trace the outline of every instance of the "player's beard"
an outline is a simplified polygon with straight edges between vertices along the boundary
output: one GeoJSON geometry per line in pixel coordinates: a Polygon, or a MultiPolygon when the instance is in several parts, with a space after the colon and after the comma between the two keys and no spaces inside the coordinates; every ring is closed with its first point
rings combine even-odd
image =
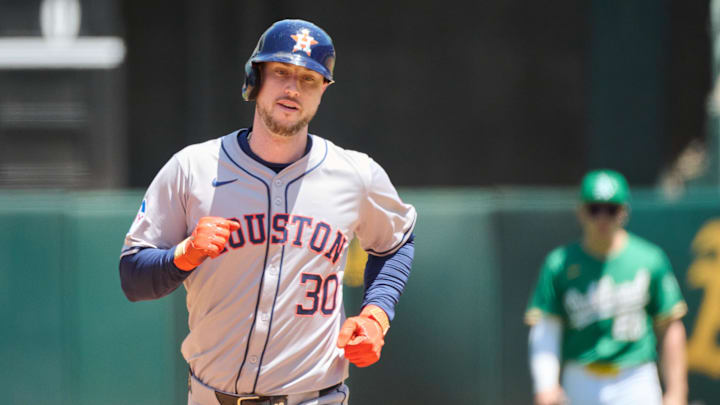
{"type": "Polygon", "coordinates": [[[273,133],[281,136],[290,137],[300,132],[303,128],[307,127],[314,115],[313,113],[303,116],[296,122],[292,124],[284,124],[274,119],[271,112],[265,108],[261,103],[257,103],[256,106],[260,116],[267,128],[273,133]]]}

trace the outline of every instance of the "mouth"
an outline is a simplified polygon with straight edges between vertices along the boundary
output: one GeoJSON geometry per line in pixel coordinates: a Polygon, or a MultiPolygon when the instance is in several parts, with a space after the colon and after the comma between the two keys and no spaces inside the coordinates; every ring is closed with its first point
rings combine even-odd
{"type": "Polygon", "coordinates": [[[281,99],[276,102],[277,106],[278,105],[283,109],[289,111],[299,111],[300,107],[299,103],[295,102],[294,100],[286,99],[281,99]]]}

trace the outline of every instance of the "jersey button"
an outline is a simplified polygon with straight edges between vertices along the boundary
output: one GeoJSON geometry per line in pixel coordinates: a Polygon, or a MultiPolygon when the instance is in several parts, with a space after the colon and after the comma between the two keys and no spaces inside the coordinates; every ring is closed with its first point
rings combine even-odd
{"type": "Polygon", "coordinates": [[[258,359],[256,356],[250,356],[249,359],[250,363],[254,364],[257,363],[258,359]]]}
{"type": "Polygon", "coordinates": [[[263,314],[261,315],[261,319],[263,322],[267,322],[269,318],[269,315],[267,314],[263,314]]]}
{"type": "Polygon", "coordinates": [[[281,182],[283,181],[279,180],[280,179],[274,181],[274,185],[277,187],[281,187],[283,183],[281,182]]]}
{"type": "Polygon", "coordinates": [[[280,206],[282,202],[282,199],[279,197],[277,197],[274,201],[274,202],[276,206],[280,206]]]}
{"type": "Polygon", "coordinates": [[[277,267],[273,266],[272,265],[269,269],[269,273],[272,275],[277,275],[278,271],[277,267]]]}

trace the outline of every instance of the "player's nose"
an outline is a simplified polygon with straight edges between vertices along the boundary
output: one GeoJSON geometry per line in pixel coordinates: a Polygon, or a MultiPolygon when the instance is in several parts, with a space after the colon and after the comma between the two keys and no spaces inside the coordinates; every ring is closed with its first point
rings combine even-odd
{"type": "Polygon", "coordinates": [[[298,88],[296,83],[295,85],[295,81],[289,81],[289,83],[285,88],[285,94],[290,97],[294,99],[298,97],[300,95],[298,88]]]}
{"type": "Polygon", "coordinates": [[[292,76],[291,80],[287,80],[285,83],[285,93],[289,96],[294,98],[295,97],[299,96],[299,86],[298,82],[299,78],[298,79],[297,75],[292,75],[292,76]]]}

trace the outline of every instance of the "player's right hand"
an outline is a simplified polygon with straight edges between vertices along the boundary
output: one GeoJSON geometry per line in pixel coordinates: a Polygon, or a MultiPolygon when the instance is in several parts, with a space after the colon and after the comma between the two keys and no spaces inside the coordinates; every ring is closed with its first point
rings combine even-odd
{"type": "Polygon", "coordinates": [[[535,394],[535,405],[565,405],[569,404],[562,388],[560,385],[554,387],[547,390],[542,391],[535,394]]]}
{"type": "Polygon", "coordinates": [[[232,232],[240,228],[240,224],[237,222],[218,217],[202,217],[199,221],[191,236],[186,239],[177,245],[174,255],[174,263],[180,270],[189,271],[200,265],[207,257],[216,258],[222,251],[232,232]]]}

